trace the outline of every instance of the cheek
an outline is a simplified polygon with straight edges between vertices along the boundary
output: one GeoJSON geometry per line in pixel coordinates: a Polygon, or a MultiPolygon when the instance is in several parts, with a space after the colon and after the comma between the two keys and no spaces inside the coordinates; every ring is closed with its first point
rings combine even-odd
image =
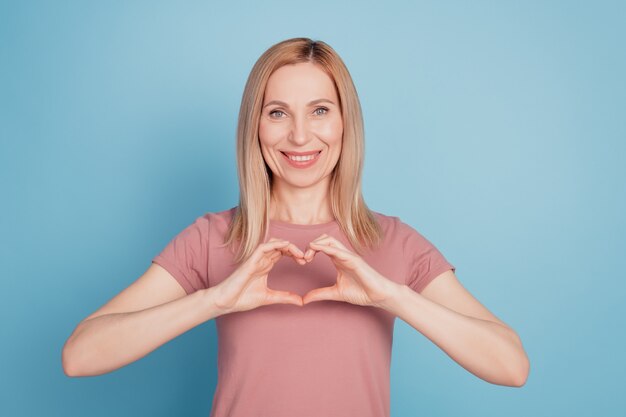
{"type": "Polygon", "coordinates": [[[336,142],[341,140],[343,133],[343,125],[341,119],[335,119],[331,120],[327,120],[325,123],[318,125],[318,134],[322,137],[329,142],[336,142]]]}
{"type": "Polygon", "coordinates": [[[264,144],[270,146],[281,140],[283,133],[284,128],[283,128],[276,124],[268,123],[261,121],[259,125],[259,140],[264,144]]]}

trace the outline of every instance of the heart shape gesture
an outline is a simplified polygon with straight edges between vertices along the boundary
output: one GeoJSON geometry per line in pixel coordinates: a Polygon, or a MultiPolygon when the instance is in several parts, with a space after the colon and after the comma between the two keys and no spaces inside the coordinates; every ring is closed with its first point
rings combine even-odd
{"type": "Polygon", "coordinates": [[[273,238],[258,246],[252,255],[226,279],[212,289],[215,295],[213,302],[222,314],[249,310],[260,306],[279,303],[286,303],[302,306],[311,302],[325,300],[342,301],[357,305],[383,307],[397,287],[396,283],[384,277],[371,267],[360,257],[348,249],[339,241],[331,236],[324,234],[309,243],[306,253],[287,240],[273,238]],[[279,259],[284,256],[291,256],[297,264],[304,265],[312,261],[318,252],[322,252],[329,256],[337,270],[336,285],[310,290],[304,297],[289,291],[281,291],[268,288],[267,284],[268,274],[279,259]]]}
{"type": "Polygon", "coordinates": [[[356,305],[381,307],[389,298],[397,284],[380,274],[369,265],[359,256],[345,247],[342,243],[333,237],[323,233],[321,236],[310,242],[303,258],[307,263],[313,260],[316,253],[321,252],[329,256],[337,270],[336,284],[332,286],[319,288],[309,291],[303,298],[303,304],[324,300],[330,300],[348,302],[356,305]]]}

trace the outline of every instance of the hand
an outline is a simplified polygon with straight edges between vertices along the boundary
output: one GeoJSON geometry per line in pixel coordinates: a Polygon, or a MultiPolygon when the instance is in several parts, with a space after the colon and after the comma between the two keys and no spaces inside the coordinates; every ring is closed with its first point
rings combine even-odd
{"type": "Polygon", "coordinates": [[[278,303],[287,304],[303,305],[301,295],[290,292],[273,290],[267,287],[267,279],[269,273],[277,261],[284,255],[290,256],[301,265],[306,264],[303,252],[292,243],[282,239],[271,238],[268,242],[259,244],[250,257],[226,279],[216,286],[216,306],[226,314],[234,312],[250,310],[261,306],[278,303]]]}
{"type": "Polygon", "coordinates": [[[348,249],[339,241],[333,237],[324,234],[309,243],[309,249],[304,253],[304,258],[307,262],[311,261],[317,252],[323,252],[329,256],[337,269],[337,282],[334,286],[318,288],[310,291],[303,297],[303,305],[314,301],[327,300],[342,301],[363,306],[372,306],[381,307],[393,291],[396,284],[383,276],[371,267],[360,257],[348,249]]]}

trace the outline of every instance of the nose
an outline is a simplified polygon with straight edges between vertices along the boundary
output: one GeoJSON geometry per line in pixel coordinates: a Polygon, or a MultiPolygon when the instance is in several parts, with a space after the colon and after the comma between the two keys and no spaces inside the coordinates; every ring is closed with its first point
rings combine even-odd
{"type": "Polygon", "coordinates": [[[289,137],[290,142],[298,145],[302,145],[306,143],[309,139],[308,140],[307,122],[305,117],[299,116],[295,116],[291,131],[289,137]]]}

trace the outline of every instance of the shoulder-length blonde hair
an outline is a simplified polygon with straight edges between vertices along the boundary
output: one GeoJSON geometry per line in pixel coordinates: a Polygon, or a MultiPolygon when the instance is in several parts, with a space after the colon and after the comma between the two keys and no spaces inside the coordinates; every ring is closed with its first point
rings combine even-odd
{"type": "Polygon", "coordinates": [[[238,120],[236,152],[240,190],[239,203],[223,243],[237,251],[235,263],[245,262],[259,244],[268,240],[272,173],[264,161],[258,137],[258,130],[267,81],[273,72],[283,65],[310,62],[318,65],[333,79],[339,99],[344,128],[340,157],[332,173],[329,192],[333,215],[355,251],[361,255],[364,247],[378,246],[382,238],[382,230],[373,212],[368,209],[361,192],[361,181],[364,156],[364,130],[361,107],[354,84],[347,68],[337,53],[326,43],[301,37],[284,40],[272,46],[261,55],[252,68],[243,93],[238,120]]]}

